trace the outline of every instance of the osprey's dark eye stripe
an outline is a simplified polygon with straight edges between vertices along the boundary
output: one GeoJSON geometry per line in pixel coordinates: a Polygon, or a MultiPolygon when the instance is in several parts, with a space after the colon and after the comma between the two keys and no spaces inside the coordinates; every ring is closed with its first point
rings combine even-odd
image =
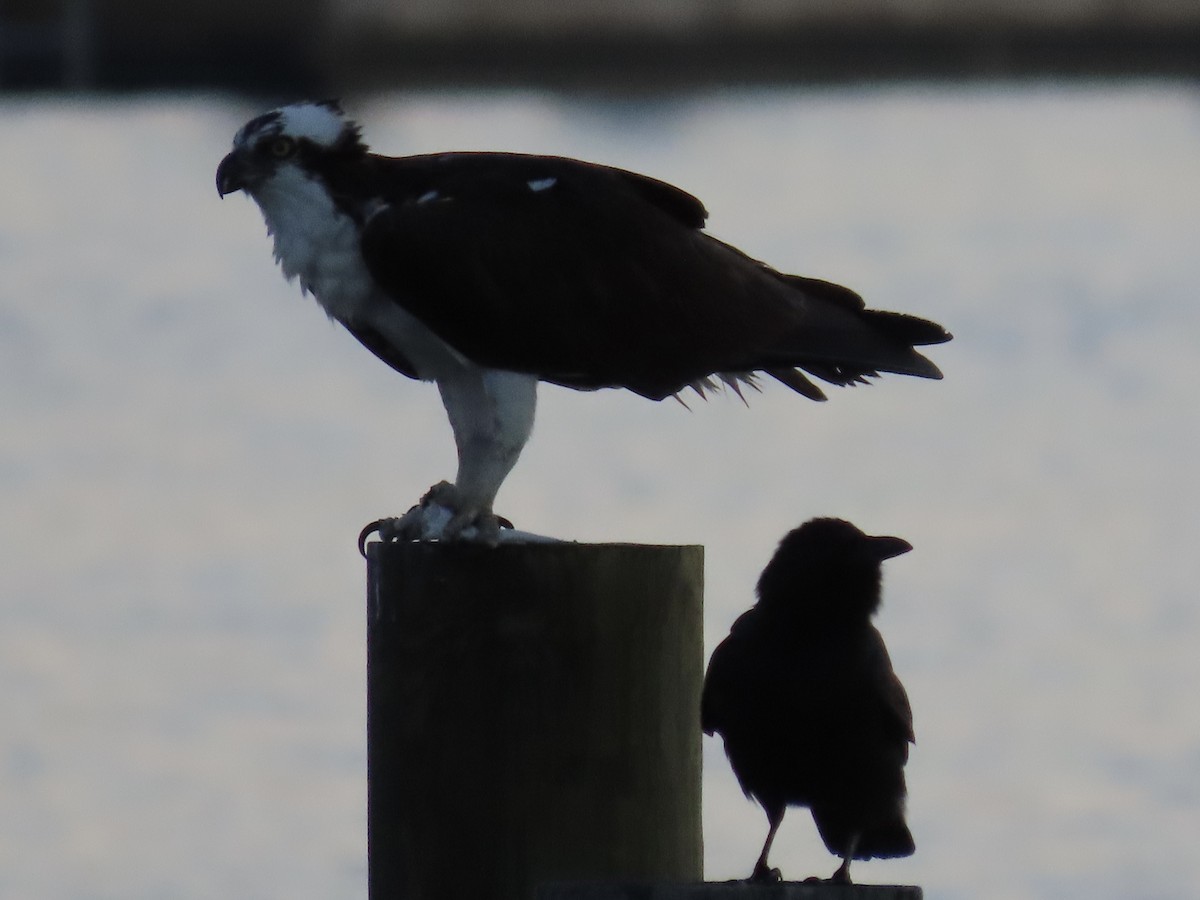
{"type": "Polygon", "coordinates": [[[240,131],[240,135],[251,135],[264,130],[271,126],[275,125],[280,119],[280,115],[279,111],[272,111],[259,116],[249,121],[240,131]]]}

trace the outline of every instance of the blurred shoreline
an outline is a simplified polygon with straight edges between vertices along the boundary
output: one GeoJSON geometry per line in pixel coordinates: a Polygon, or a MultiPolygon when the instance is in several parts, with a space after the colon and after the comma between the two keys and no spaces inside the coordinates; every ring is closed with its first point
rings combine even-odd
{"type": "Polygon", "coordinates": [[[406,2],[305,0],[236,3],[232,0],[163,4],[148,0],[26,0],[0,9],[0,90],[214,88],[265,93],[352,91],[407,86],[669,89],[716,84],[1055,77],[1200,76],[1200,1],[1022,3],[938,0],[904,4],[870,1],[783,3],[772,0],[663,0],[650,4],[609,4],[595,0],[566,4],[540,0],[489,3],[478,0],[410,0],[406,2]]]}

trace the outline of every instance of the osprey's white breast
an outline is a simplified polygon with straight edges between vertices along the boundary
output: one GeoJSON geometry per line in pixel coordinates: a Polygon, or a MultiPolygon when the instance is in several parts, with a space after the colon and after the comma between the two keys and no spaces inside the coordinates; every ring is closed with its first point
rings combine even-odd
{"type": "Polygon", "coordinates": [[[370,326],[393,342],[417,369],[421,378],[434,379],[468,364],[466,360],[396,302],[379,291],[362,258],[359,225],[334,204],[323,184],[291,166],[281,167],[254,195],[274,241],[274,254],[287,280],[298,279],[303,290],[312,294],[330,317],[347,324],[358,323],[370,326]]]}
{"type": "Polygon", "coordinates": [[[331,317],[347,321],[361,321],[366,318],[374,285],[361,257],[358,229],[354,221],[335,206],[323,185],[292,167],[282,167],[255,195],[273,240],[275,256],[287,280],[298,279],[303,290],[312,293],[331,317]]]}

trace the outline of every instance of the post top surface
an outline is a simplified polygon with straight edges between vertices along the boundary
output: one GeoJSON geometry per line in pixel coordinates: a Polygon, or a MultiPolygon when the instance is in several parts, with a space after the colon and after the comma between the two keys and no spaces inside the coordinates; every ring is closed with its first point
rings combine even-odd
{"type": "Polygon", "coordinates": [[[464,558],[476,558],[491,554],[501,557],[540,557],[544,558],[617,556],[626,555],[680,555],[703,554],[705,546],[697,544],[648,544],[629,542],[602,542],[594,543],[566,541],[515,543],[503,543],[494,547],[471,543],[422,541],[402,542],[375,542],[366,544],[367,558],[371,560],[406,558],[431,558],[441,556],[464,558]]]}

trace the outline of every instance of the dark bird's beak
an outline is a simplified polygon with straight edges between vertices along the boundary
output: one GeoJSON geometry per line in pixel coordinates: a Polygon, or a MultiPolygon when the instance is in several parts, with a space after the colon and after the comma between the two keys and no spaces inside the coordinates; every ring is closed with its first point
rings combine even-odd
{"type": "Polygon", "coordinates": [[[880,561],[904,554],[914,549],[910,543],[901,538],[889,536],[870,536],[868,540],[871,554],[874,558],[880,561]]]}
{"type": "Polygon", "coordinates": [[[221,197],[236,191],[244,189],[247,185],[247,175],[245,157],[236,151],[225,156],[219,165],[216,174],[216,185],[218,192],[221,197]]]}

